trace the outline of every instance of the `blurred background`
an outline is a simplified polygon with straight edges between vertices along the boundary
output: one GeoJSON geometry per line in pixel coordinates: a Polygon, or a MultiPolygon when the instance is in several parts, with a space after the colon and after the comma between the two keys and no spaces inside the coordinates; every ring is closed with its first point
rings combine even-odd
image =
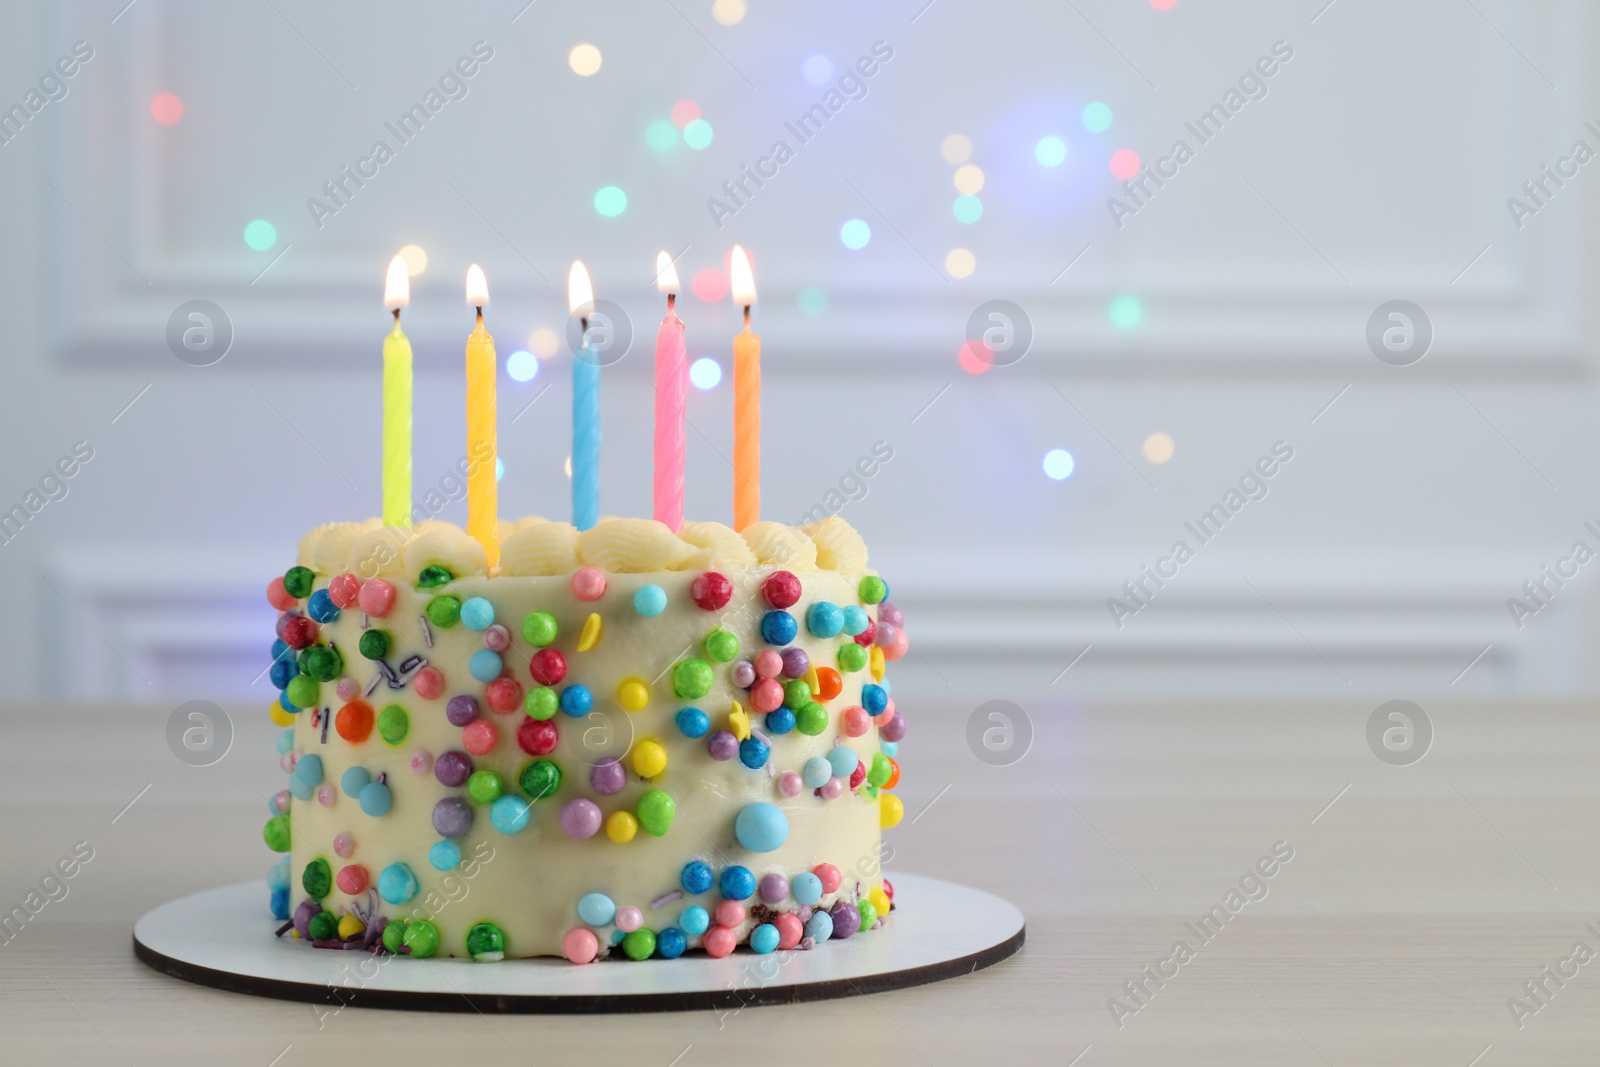
{"type": "MultiPolygon", "coordinates": [[[[564,277],[578,257],[632,326],[633,348],[604,374],[603,512],[649,514],[653,337],[664,307],[652,284],[657,251],[676,257],[694,373],[687,477],[690,518],[731,520],[731,245],[753,254],[765,375],[765,517],[794,522],[820,506],[857,526],[906,614],[914,648],[895,679],[903,694],[989,697],[1587,695],[1600,685],[1589,651],[1600,623],[1592,290],[1600,119],[1590,71],[1597,12],[1579,1],[1075,0],[1064,2],[663,0],[659,3],[486,0],[439,4],[113,0],[0,6],[0,324],[6,347],[0,446],[2,700],[173,703],[197,698],[266,701],[273,615],[262,592],[312,525],[378,513],[383,270],[402,248],[413,276],[406,326],[417,355],[415,496],[440,488],[463,451],[464,272],[481,263],[493,294],[486,318],[500,353],[501,514],[568,518],[569,351],[564,277]]],[[[437,514],[464,522],[459,492],[437,514]]]]}

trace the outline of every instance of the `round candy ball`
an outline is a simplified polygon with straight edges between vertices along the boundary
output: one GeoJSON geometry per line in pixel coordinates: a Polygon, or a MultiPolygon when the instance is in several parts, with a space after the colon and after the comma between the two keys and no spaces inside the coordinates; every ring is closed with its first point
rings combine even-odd
{"type": "Polygon", "coordinates": [[[431,920],[419,919],[406,924],[404,931],[402,941],[412,958],[429,958],[437,952],[441,939],[441,934],[438,928],[431,920]]]}
{"type": "Polygon", "coordinates": [[[720,610],[729,603],[732,593],[732,585],[728,578],[717,572],[708,571],[693,580],[690,590],[692,599],[702,610],[713,611],[720,610]]]}
{"type": "Polygon", "coordinates": [[[362,583],[354,574],[346,573],[341,573],[330,580],[328,591],[332,603],[340,609],[347,609],[356,605],[362,583]]]}
{"type": "Polygon", "coordinates": [[[842,939],[849,938],[861,928],[861,913],[854,903],[846,900],[839,900],[830,908],[828,913],[833,921],[833,936],[842,939]]]}
{"type": "Polygon", "coordinates": [[[524,709],[531,718],[541,721],[551,719],[559,707],[560,699],[553,688],[537,686],[527,691],[524,703],[524,709]]]}
{"type": "Polygon", "coordinates": [[[742,763],[750,769],[759,769],[767,764],[770,753],[770,746],[757,737],[752,736],[740,742],[739,747],[739,756],[742,763]]]}
{"type": "Polygon", "coordinates": [[[783,675],[789,678],[803,678],[807,673],[810,666],[809,654],[803,648],[791,647],[783,650],[781,654],[783,665],[783,675]]]}
{"type": "Polygon", "coordinates": [[[483,805],[490,805],[504,793],[504,781],[498,773],[487,770],[481,770],[474,773],[468,780],[468,792],[474,802],[483,805]]]}
{"type": "Polygon", "coordinates": [[[626,905],[616,910],[616,926],[625,933],[630,933],[641,928],[643,924],[643,917],[639,908],[631,905],[626,905]]]}
{"type": "Polygon", "coordinates": [[[309,940],[319,942],[337,939],[338,917],[329,911],[324,911],[313,917],[308,926],[309,940]]]}
{"type": "Polygon", "coordinates": [[[518,784],[525,795],[533,802],[552,796],[559,790],[564,776],[558,765],[548,759],[534,759],[524,765],[519,773],[518,784]]]}
{"type": "Polygon", "coordinates": [[[378,618],[388,615],[396,602],[397,594],[396,588],[385,579],[375,578],[362,584],[358,594],[357,603],[361,610],[368,615],[378,618]]]}
{"type": "Polygon", "coordinates": [[[554,641],[558,633],[557,619],[549,612],[536,611],[526,615],[520,627],[524,638],[530,645],[539,648],[546,647],[554,641]]]}
{"type": "Polygon", "coordinates": [[[487,683],[485,691],[486,701],[493,710],[500,713],[508,713],[517,709],[523,702],[523,690],[520,682],[509,676],[501,676],[487,683]]]}
{"type": "Polygon", "coordinates": [[[784,796],[791,797],[799,795],[803,788],[803,783],[800,775],[793,771],[785,771],[778,777],[778,786],[780,791],[784,796]]]}
{"type": "Polygon", "coordinates": [[[341,858],[347,858],[354,852],[354,838],[347,832],[340,832],[334,836],[333,845],[335,854],[341,858]]]}
{"type": "Polygon", "coordinates": [[[655,933],[647,928],[640,928],[626,934],[622,943],[625,954],[631,959],[638,961],[646,960],[655,953],[657,942],[655,933]]]}
{"type": "Polygon", "coordinates": [[[733,865],[724,869],[719,880],[719,888],[725,899],[741,901],[747,899],[754,894],[756,887],[756,879],[749,869],[741,865],[733,865]]]}
{"type": "Polygon", "coordinates": [[[458,695],[450,699],[446,706],[445,712],[447,720],[454,726],[463,727],[476,720],[479,716],[479,703],[475,697],[468,695],[458,695]]]}
{"type": "Polygon", "coordinates": [[[731,954],[736,947],[737,943],[734,931],[726,927],[718,926],[707,931],[703,938],[702,945],[708,955],[714,958],[723,958],[731,954]]]}
{"type": "Polygon", "coordinates": [[[861,696],[861,705],[870,716],[876,717],[880,715],[886,710],[888,703],[888,693],[881,685],[869,683],[862,687],[861,696]]]}
{"type": "Polygon", "coordinates": [[[683,931],[675,927],[667,927],[656,933],[656,943],[655,947],[656,955],[665,959],[673,959],[682,955],[687,947],[687,939],[683,931]]]}
{"type": "Polygon", "coordinates": [[[845,784],[843,779],[833,777],[821,788],[820,793],[825,800],[836,800],[845,792],[845,784]]]}
{"type": "Polygon", "coordinates": [[[442,595],[431,598],[425,608],[426,616],[434,625],[444,629],[452,628],[460,619],[461,598],[451,595],[442,595]]]}
{"type": "Polygon", "coordinates": [[[280,611],[287,611],[294,610],[297,606],[297,599],[290,594],[285,587],[283,576],[272,578],[267,590],[267,598],[272,607],[280,611]]]}
{"type": "Polygon", "coordinates": [[[871,765],[866,777],[867,783],[875,787],[884,787],[890,778],[892,771],[891,760],[880,752],[872,754],[871,765]]]}
{"type": "Polygon", "coordinates": [[[853,637],[864,632],[871,623],[870,617],[860,607],[853,605],[847,605],[842,609],[843,619],[843,632],[853,637]]]}
{"type": "Polygon", "coordinates": [[[840,633],[844,625],[844,614],[838,606],[828,601],[817,601],[811,605],[806,614],[807,628],[812,635],[821,638],[832,638],[840,633]]]}
{"type": "Polygon", "coordinates": [[[469,929],[465,942],[467,954],[476,962],[497,962],[504,958],[506,941],[504,933],[492,923],[478,923],[469,929]]]}
{"type": "Polygon", "coordinates": [[[870,727],[871,719],[866,710],[862,706],[852,705],[842,712],[840,718],[840,729],[846,736],[854,738],[864,736],[870,727]]]}
{"type": "Polygon", "coordinates": [[[698,936],[702,934],[709,928],[710,916],[706,909],[698,905],[692,905],[684,909],[679,918],[679,924],[683,931],[691,936],[698,936]]]}
{"type": "Polygon", "coordinates": [[[414,897],[418,890],[417,878],[405,863],[394,863],[384,868],[378,878],[378,890],[380,896],[385,902],[396,905],[405,903],[414,897]]]}
{"type": "Polygon", "coordinates": [[[765,802],[756,802],[745,805],[739,812],[735,821],[735,835],[742,847],[752,852],[774,852],[786,842],[789,831],[789,822],[783,811],[773,804],[765,802]]]}
{"type": "Polygon", "coordinates": [[[688,738],[695,739],[702,737],[709,731],[710,720],[706,713],[695,707],[685,707],[676,714],[676,723],[681,733],[688,738]]]}
{"type": "Polygon", "coordinates": [[[328,623],[338,619],[341,610],[334,603],[328,590],[322,589],[312,593],[308,601],[307,614],[318,623],[328,623]]]}
{"type": "Polygon", "coordinates": [[[750,687],[750,704],[753,710],[763,713],[769,713],[782,705],[785,697],[785,691],[782,685],[772,678],[763,678],[750,687]]]}
{"type": "Polygon", "coordinates": [[[340,737],[354,744],[365,741],[370,734],[374,723],[374,712],[370,705],[361,700],[355,700],[343,706],[335,716],[334,727],[340,737]]]}
{"type": "Polygon", "coordinates": [[[529,755],[538,756],[547,755],[553,751],[559,739],[559,733],[554,723],[548,720],[540,720],[529,717],[524,719],[517,729],[517,741],[520,748],[529,755]]]}
{"type": "Polygon", "coordinates": [[[413,688],[418,697],[428,700],[436,699],[443,694],[445,681],[443,674],[438,668],[430,666],[419,669],[413,679],[413,688]]]}
{"type": "Polygon", "coordinates": [[[668,763],[667,751],[659,742],[647,739],[636,744],[631,754],[631,763],[635,773],[642,778],[653,779],[664,773],[668,763]]]}
{"type": "Polygon", "coordinates": [[[594,601],[603,595],[607,587],[607,581],[605,573],[599,569],[591,566],[584,566],[573,573],[570,584],[573,594],[581,601],[594,601]]]}
{"type": "Polygon", "coordinates": [[[879,797],[880,829],[887,829],[893,828],[902,820],[904,813],[903,801],[892,793],[884,792],[879,797]]]}
{"type": "Polygon", "coordinates": [[[471,597],[461,604],[460,617],[463,624],[473,631],[480,632],[486,631],[495,621],[495,612],[492,603],[484,597],[471,597]]]}
{"type": "MultiPolygon", "coordinates": [[[[269,669],[269,681],[276,688],[281,690],[286,688],[291,680],[299,674],[299,669],[297,659],[288,655],[274,660],[269,669]]],[[[377,634],[382,631],[372,631],[377,634]]]]}
{"type": "Polygon", "coordinates": [[[437,871],[451,871],[461,862],[461,853],[460,848],[454,841],[442,840],[434,844],[429,851],[429,864],[437,871]]]}
{"type": "Polygon", "coordinates": [[[708,658],[719,663],[729,663],[739,654],[739,639],[730,631],[721,628],[712,630],[702,642],[702,646],[708,658]]]}
{"type": "Polygon", "coordinates": [[[357,766],[352,766],[346,770],[341,777],[340,784],[341,790],[349,797],[358,798],[363,790],[372,780],[370,773],[364,768],[357,766]]]}
{"type": "Polygon", "coordinates": [[[352,896],[358,895],[366,890],[369,880],[369,876],[366,868],[358,864],[351,864],[341,868],[336,877],[336,884],[340,892],[352,896]]]}
{"type": "Polygon", "coordinates": [[[319,785],[324,777],[324,769],[321,757],[314,753],[307,753],[296,761],[293,777],[311,786],[319,785]]]}
{"type": "Polygon", "coordinates": [[[818,736],[828,728],[829,716],[827,709],[822,705],[813,701],[795,710],[796,722],[796,729],[802,734],[808,736],[818,736]]]}
{"type": "Polygon", "coordinates": [[[498,678],[503,670],[503,662],[499,654],[485,647],[473,653],[469,660],[469,672],[475,680],[484,683],[490,682],[498,678]]]}
{"type": "Polygon", "coordinates": [[[316,705],[319,701],[320,687],[316,679],[302,674],[291,679],[284,691],[284,697],[295,709],[305,709],[316,705]]]}
{"type": "Polygon", "coordinates": [[[812,873],[820,879],[824,895],[836,892],[842,883],[842,874],[836,866],[830,863],[822,863],[813,868],[812,873]]]}
{"type": "Polygon", "coordinates": [[[485,755],[493,750],[498,740],[498,732],[493,723],[485,720],[478,720],[467,725],[462,732],[462,746],[472,755],[485,755]]]}
{"type": "Polygon", "coordinates": [[[897,743],[904,738],[907,728],[906,720],[900,712],[896,711],[885,721],[881,722],[880,729],[880,735],[884,740],[897,743]]]}
{"type": "Polygon", "coordinates": [[[591,892],[580,898],[577,908],[579,916],[584,922],[592,926],[605,926],[611,923],[617,912],[616,906],[609,896],[596,892],[591,892]]]}
{"type": "Polygon", "coordinates": [[[367,815],[376,817],[386,815],[391,809],[393,802],[392,792],[385,783],[371,782],[360,791],[359,800],[362,811],[367,815]]]}
{"type": "Polygon", "coordinates": [[[470,829],[474,816],[472,806],[462,797],[450,796],[437,801],[432,812],[432,824],[436,832],[446,838],[460,838],[470,829]]]}
{"type": "Polygon", "coordinates": [[[567,674],[567,664],[564,655],[555,648],[543,648],[531,658],[529,669],[530,674],[535,682],[543,686],[554,686],[560,684],[567,674]]]}
{"type": "Polygon", "coordinates": [[[526,828],[530,819],[531,807],[528,801],[513,795],[506,795],[494,802],[490,809],[490,820],[495,829],[504,834],[515,834],[526,828]]]}
{"type": "Polygon", "coordinates": [[[783,656],[774,649],[766,649],[758,653],[753,660],[753,665],[757,675],[763,679],[770,679],[775,678],[783,671],[783,656]]]}
{"type": "Polygon", "coordinates": [[[869,900],[863,899],[857,903],[859,930],[871,930],[879,917],[875,906],[869,900]]]}
{"type": "Polygon", "coordinates": [[[809,758],[803,766],[801,772],[804,783],[811,788],[821,788],[833,775],[832,763],[827,758],[820,756],[814,756],[809,758]]]}
{"type": "Polygon", "coordinates": [[[869,655],[866,649],[854,643],[840,645],[837,652],[837,661],[841,669],[846,673],[857,673],[867,665],[869,655]]]}
{"type": "Polygon", "coordinates": [[[434,764],[434,773],[437,779],[442,785],[452,788],[463,786],[473,771],[473,762],[464,752],[449,750],[438,756],[434,764]]]}
{"type": "Polygon", "coordinates": [[[896,605],[886,600],[880,603],[879,614],[879,623],[887,623],[898,629],[904,626],[904,618],[902,610],[896,605]]]}
{"type": "Polygon", "coordinates": [[[599,940],[592,931],[580,927],[569,931],[564,937],[562,943],[562,953],[573,964],[585,964],[595,960],[599,950],[599,940]]]}
{"type": "Polygon", "coordinates": [[[839,745],[829,751],[827,758],[834,776],[847,779],[854,771],[860,760],[855,751],[847,746],[839,745]]]}
{"type": "Polygon", "coordinates": [[[685,865],[680,876],[680,882],[685,892],[691,895],[697,895],[708,891],[713,883],[713,875],[710,866],[703,861],[695,860],[685,865]]]}
{"type": "Polygon", "coordinates": [[[675,665],[672,671],[673,692],[676,696],[683,699],[698,699],[708,694],[714,683],[714,674],[710,665],[704,661],[697,658],[691,658],[682,661],[675,665]]]}
{"type": "Polygon", "coordinates": [[[563,713],[571,717],[580,718],[589,714],[593,705],[593,699],[590,690],[582,685],[575,684],[567,686],[560,694],[560,707],[563,713]]]}
{"type": "Polygon", "coordinates": [[[833,921],[830,912],[819,910],[814,912],[805,924],[805,935],[813,940],[817,945],[826,941],[832,936],[834,929],[833,921]]]}
{"type": "Polygon", "coordinates": [[[768,713],[765,722],[766,729],[771,733],[777,735],[783,735],[792,731],[796,724],[796,715],[794,711],[786,707],[779,707],[768,713]]]}
{"type": "Polygon", "coordinates": [[[395,917],[387,920],[383,925],[382,929],[381,940],[384,950],[392,954],[399,954],[404,944],[404,934],[408,924],[403,918],[395,917]]]}
{"type": "Polygon", "coordinates": [[[591,787],[598,793],[605,795],[613,795],[621,791],[626,783],[626,774],[624,768],[616,758],[607,756],[591,765],[589,776],[591,787]]]}
{"type": "Polygon", "coordinates": [[[718,730],[710,734],[707,740],[707,752],[714,760],[723,761],[731,759],[739,753],[739,743],[734,734],[726,730],[718,730]]]}
{"type": "Polygon", "coordinates": [[[764,955],[769,954],[777,949],[781,936],[776,926],[770,923],[766,923],[756,927],[751,933],[749,939],[749,945],[755,953],[764,955]]]}
{"type": "Polygon", "coordinates": [[[358,650],[363,657],[370,660],[381,660],[389,654],[392,646],[392,640],[388,632],[382,629],[372,628],[362,634],[358,641],[358,650]]]}
{"type": "Polygon", "coordinates": [[[779,941],[777,947],[784,950],[791,949],[798,945],[804,934],[804,927],[798,916],[792,913],[783,913],[774,917],[773,922],[779,933],[779,941]]]}
{"type": "Polygon", "coordinates": [[[812,694],[810,688],[804,679],[796,678],[783,683],[784,697],[783,705],[792,709],[797,709],[812,701],[812,694]]]}
{"type": "Polygon", "coordinates": [[[671,796],[662,790],[652,789],[641,796],[637,804],[636,815],[642,828],[655,837],[661,837],[667,833],[675,818],[676,806],[671,796]]]}
{"type": "Polygon", "coordinates": [[[625,711],[638,712],[648,705],[650,697],[649,683],[639,677],[629,677],[622,680],[618,685],[616,693],[616,701],[625,711]]]}
{"type": "Polygon", "coordinates": [[[730,677],[735,686],[742,689],[748,689],[757,681],[757,675],[754,665],[748,660],[741,660],[733,666],[730,677]]]}
{"type": "Polygon", "coordinates": [[[666,592],[661,586],[652,584],[640,587],[635,593],[633,599],[634,610],[641,616],[650,617],[658,616],[665,610],[668,600],[666,592]]]}
{"type": "Polygon", "coordinates": [[[284,587],[290,595],[298,599],[303,599],[311,594],[315,576],[312,570],[306,567],[297,565],[288,569],[283,578],[284,587]]]}
{"type": "Polygon", "coordinates": [[[781,646],[790,644],[798,634],[798,622],[788,611],[774,610],[764,614],[761,624],[762,638],[769,644],[781,646]]]}
{"type": "Polygon", "coordinates": [[[575,798],[564,806],[560,815],[560,824],[564,832],[571,838],[580,840],[589,838],[599,831],[603,820],[602,812],[594,802],[585,798],[575,798]]]}
{"type": "Polygon", "coordinates": [[[485,646],[493,650],[502,652],[511,646],[511,638],[509,629],[503,623],[493,623],[484,630],[484,640],[485,646]]]}
{"type": "Polygon", "coordinates": [[[780,609],[790,607],[799,601],[802,591],[800,579],[791,572],[780,570],[774,572],[765,579],[762,585],[762,595],[764,600],[774,608],[780,609]]]}
{"type": "Polygon", "coordinates": [[[736,900],[723,900],[715,909],[714,918],[719,926],[730,927],[737,927],[745,921],[746,915],[746,908],[736,900]]]}
{"type": "Polygon", "coordinates": [[[787,898],[789,891],[789,883],[787,878],[779,872],[770,872],[762,877],[758,886],[758,890],[762,900],[770,904],[780,903],[787,898]]]}
{"type": "Polygon", "coordinates": [[[804,906],[814,905],[823,896],[823,884],[816,874],[811,872],[802,872],[794,877],[790,884],[790,890],[797,902],[804,906]]]}

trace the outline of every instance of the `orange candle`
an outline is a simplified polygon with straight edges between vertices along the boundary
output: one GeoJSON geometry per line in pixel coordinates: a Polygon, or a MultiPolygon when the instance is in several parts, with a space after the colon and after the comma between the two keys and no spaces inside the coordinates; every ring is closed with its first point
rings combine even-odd
{"type": "Polygon", "coordinates": [[[734,530],[742,531],[760,519],[760,434],[761,404],[760,337],[750,329],[750,307],[757,299],[748,255],[737,244],[732,251],[731,272],[731,290],[735,303],[743,306],[744,330],[734,339],[734,530]]]}

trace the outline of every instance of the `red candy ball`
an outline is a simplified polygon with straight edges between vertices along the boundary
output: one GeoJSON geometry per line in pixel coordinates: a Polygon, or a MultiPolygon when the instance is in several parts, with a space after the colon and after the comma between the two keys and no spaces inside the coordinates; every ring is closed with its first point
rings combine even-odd
{"type": "Polygon", "coordinates": [[[394,585],[383,579],[373,579],[361,585],[358,594],[357,601],[362,611],[373,617],[384,617],[392,610],[397,596],[394,585]]]}
{"type": "Polygon", "coordinates": [[[837,867],[828,863],[822,863],[812,869],[812,873],[816,875],[822,884],[822,890],[825,895],[836,892],[840,887],[842,880],[842,875],[837,867]]]}
{"type": "Polygon", "coordinates": [[[286,589],[282,576],[273,578],[267,589],[267,598],[272,606],[281,611],[288,611],[296,608],[299,602],[286,589]]]}
{"type": "MultiPolygon", "coordinates": [[[[853,705],[843,710],[840,719],[841,730],[849,737],[860,737],[866,734],[870,725],[870,717],[863,707],[853,705]]],[[[852,785],[856,784],[852,776],[852,785]]]]}
{"type": "Polygon", "coordinates": [[[319,631],[318,623],[304,616],[291,616],[286,620],[282,633],[282,639],[290,648],[301,650],[309,647],[316,642],[319,631]]]}
{"type": "Polygon", "coordinates": [[[329,596],[334,605],[342,610],[350,608],[357,603],[362,583],[354,574],[344,573],[331,578],[328,588],[329,596]]]}
{"type": "Polygon", "coordinates": [[[494,711],[505,713],[520,709],[523,703],[523,688],[520,683],[509,677],[502,677],[489,682],[486,688],[486,701],[494,711]]]}
{"type": "Polygon", "coordinates": [[[354,896],[366,891],[369,881],[369,876],[365,867],[358,864],[351,864],[341,868],[336,877],[336,883],[339,891],[347,895],[354,896]]]}
{"type": "Polygon", "coordinates": [[[474,755],[485,755],[493,750],[498,740],[498,733],[494,725],[486,720],[479,719],[468,724],[462,731],[462,745],[465,750],[474,755]]]}
{"type": "Polygon", "coordinates": [[[885,894],[892,904],[895,896],[895,891],[889,879],[885,878],[883,881],[883,889],[885,894]]]}
{"type": "Polygon", "coordinates": [[[717,572],[707,571],[691,583],[691,595],[696,604],[704,610],[713,611],[722,609],[730,602],[732,594],[732,585],[728,578],[717,572]]]}
{"type": "Polygon", "coordinates": [[[722,958],[731,954],[735,949],[737,942],[733,930],[726,927],[717,926],[710,928],[703,937],[702,945],[708,955],[714,958],[722,958]]]}
{"type": "Polygon", "coordinates": [[[755,683],[750,692],[750,704],[754,710],[763,714],[773,711],[783,704],[784,688],[773,678],[764,678],[755,683]]]}
{"type": "Polygon", "coordinates": [[[779,933],[778,949],[783,950],[791,949],[798,945],[803,936],[804,928],[797,915],[790,913],[783,913],[778,915],[772,920],[779,933]]]}
{"type": "Polygon", "coordinates": [[[529,755],[538,756],[548,755],[557,745],[558,733],[555,723],[549,720],[538,720],[528,717],[518,726],[517,741],[520,748],[529,755]]]}
{"type": "Polygon", "coordinates": [[[854,641],[860,646],[870,648],[877,634],[877,626],[875,622],[869,618],[867,624],[867,628],[861,633],[854,637],[854,641]]]}
{"type": "Polygon", "coordinates": [[[855,769],[851,774],[849,780],[849,787],[853,790],[859,787],[866,778],[867,770],[866,764],[858,759],[858,763],[855,769]]]}
{"type": "Polygon", "coordinates": [[[545,648],[536,653],[531,659],[529,669],[532,678],[541,686],[556,686],[566,677],[567,667],[565,657],[558,651],[552,648],[545,648]]]}
{"type": "Polygon", "coordinates": [[[781,570],[773,573],[766,578],[762,586],[762,594],[767,603],[776,609],[784,609],[792,606],[800,600],[802,589],[800,580],[793,573],[781,570]]]}
{"type": "Polygon", "coordinates": [[[444,691],[445,680],[443,674],[438,668],[427,666],[419,670],[413,680],[413,686],[418,696],[424,699],[437,699],[444,691]]]}

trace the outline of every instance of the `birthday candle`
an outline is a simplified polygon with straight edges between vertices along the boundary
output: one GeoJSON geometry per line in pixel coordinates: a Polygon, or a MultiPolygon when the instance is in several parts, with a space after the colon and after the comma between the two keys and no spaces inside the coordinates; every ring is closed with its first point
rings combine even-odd
{"type": "Polygon", "coordinates": [[[498,565],[499,549],[497,536],[496,423],[496,379],[497,365],[493,339],[485,328],[482,309],[488,302],[487,282],[482,269],[475,263],[469,267],[466,288],[467,303],[477,309],[476,325],[466,344],[468,480],[468,533],[483,545],[490,570],[498,565]]]}
{"type": "Polygon", "coordinates": [[[731,272],[731,289],[734,302],[743,306],[744,328],[734,341],[734,529],[740,532],[760,519],[760,436],[761,404],[760,337],[750,329],[750,308],[756,298],[753,276],[747,253],[737,244],[732,251],[731,272]]]}
{"type": "Polygon", "coordinates": [[[599,520],[599,464],[601,440],[598,354],[589,344],[587,315],[594,309],[592,287],[588,273],[581,261],[574,261],[569,272],[569,311],[581,315],[582,343],[575,355],[573,366],[573,387],[571,476],[573,524],[580,532],[592,528],[599,520]]]}
{"type": "Polygon", "coordinates": [[[667,294],[667,311],[659,329],[656,347],[656,383],[653,492],[654,518],[676,532],[682,529],[684,513],[686,358],[684,325],[675,312],[675,298],[679,283],[676,271],[666,251],[658,253],[657,288],[667,294]]]}
{"type": "Polygon", "coordinates": [[[383,346],[382,515],[386,526],[409,527],[411,522],[412,462],[413,357],[409,342],[400,325],[400,309],[409,304],[409,278],[403,258],[397,254],[389,265],[385,287],[385,306],[393,311],[394,325],[383,346]]]}

